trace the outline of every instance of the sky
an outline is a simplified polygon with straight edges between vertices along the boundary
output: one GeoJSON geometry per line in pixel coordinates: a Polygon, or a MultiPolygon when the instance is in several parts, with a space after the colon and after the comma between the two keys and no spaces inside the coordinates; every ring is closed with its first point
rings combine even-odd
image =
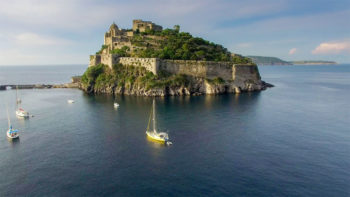
{"type": "Polygon", "coordinates": [[[175,25],[180,25],[181,31],[189,32],[193,35],[222,45],[234,53],[245,55],[273,56],[286,60],[332,60],[342,63],[350,63],[350,0],[231,0],[146,0],[140,1],[132,0],[12,0],[1,0],[0,13],[0,65],[27,65],[88,64],[90,54],[93,54],[101,48],[104,34],[114,21],[120,28],[131,28],[133,19],[149,20],[166,28],[171,28],[175,25]]]}

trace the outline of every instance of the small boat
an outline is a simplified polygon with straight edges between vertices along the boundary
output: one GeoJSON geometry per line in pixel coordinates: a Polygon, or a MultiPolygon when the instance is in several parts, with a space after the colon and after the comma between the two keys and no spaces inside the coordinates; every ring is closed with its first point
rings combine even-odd
{"type": "Polygon", "coordinates": [[[167,133],[165,132],[158,132],[157,130],[156,119],[155,104],[155,100],[153,100],[153,105],[151,109],[151,112],[148,124],[146,131],[146,135],[151,139],[157,142],[162,143],[167,145],[171,145],[172,144],[169,140],[169,137],[167,133]],[[153,125],[153,130],[150,129],[150,125],[152,121],[153,125]]]}
{"type": "Polygon", "coordinates": [[[18,139],[19,137],[18,130],[13,130],[12,126],[10,126],[8,131],[7,132],[7,137],[10,139],[18,139]]]}
{"type": "Polygon", "coordinates": [[[119,106],[119,104],[118,103],[114,103],[114,108],[118,108],[119,106]]]}
{"type": "Polygon", "coordinates": [[[21,109],[20,103],[21,105],[22,101],[19,97],[18,94],[18,88],[16,85],[16,112],[15,112],[17,116],[17,117],[24,118],[28,118],[30,117],[29,112],[25,111],[22,107],[21,109]]]}
{"type": "Polygon", "coordinates": [[[18,139],[19,137],[18,130],[14,130],[12,127],[9,116],[8,110],[7,109],[8,123],[9,129],[7,130],[7,134],[6,132],[8,138],[11,139],[18,139]]]}
{"type": "Polygon", "coordinates": [[[70,99],[66,101],[71,104],[75,102],[74,100],[70,99]]]}
{"type": "Polygon", "coordinates": [[[19,108],[16,110],[16,114],[18,117],[29,118],[30,117],[29,112],[26,111],[21,108],[19,108]]]}

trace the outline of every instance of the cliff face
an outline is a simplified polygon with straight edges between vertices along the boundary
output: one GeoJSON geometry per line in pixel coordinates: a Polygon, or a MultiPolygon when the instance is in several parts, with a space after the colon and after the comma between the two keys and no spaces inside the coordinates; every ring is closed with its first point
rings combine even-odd
{"type": "MultiPolygon", "coordinates": [[[[262,81],[261,81],[259,72],[257,66],[250,65],[248,66],[238,65],[240,66],[233,66],[232,73],[232,80],[224,80],[220,78],[209,79],[201,77],[195,77],[187,75],[181,75],[186,77],[186,82],[182,83],[165,83],[165,85],[150,87],[137,82],[131,83],[126,83],[122,82],[116,83],[94,84],[87,85],[81,84],[80,88],[89,93],[100,94],[130,95],[143,96],[169,96],[192,95],[237,93],[263,90],[272,86],[262,81]]],[[[175,79],[168,79],[174,81],[175,79]]]]}

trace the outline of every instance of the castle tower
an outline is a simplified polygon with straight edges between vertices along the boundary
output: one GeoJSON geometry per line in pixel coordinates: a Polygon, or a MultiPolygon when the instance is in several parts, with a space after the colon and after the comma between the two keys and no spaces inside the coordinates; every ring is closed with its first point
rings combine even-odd
{"type": "Polygon", "coordinates": [[[112,46],[113,38],[114,37],[115,37],[120,34],[121,34],[121,31],[115,23],[113,22],[109,29],[109,31],[105,33],[104,38],[104,45],[112,46]]]}
{"type": "Polygon", "coordinates": [[[118,34],[120,31],[117,25],[113,22],[114,23],[110,26],[109,31],[110,35],[113,37],[117,35],[118,35],[118,34]]]}

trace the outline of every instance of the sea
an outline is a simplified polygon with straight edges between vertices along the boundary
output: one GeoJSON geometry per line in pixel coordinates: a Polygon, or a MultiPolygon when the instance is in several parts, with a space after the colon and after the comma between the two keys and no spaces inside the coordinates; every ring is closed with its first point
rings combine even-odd
{"type": "MultiPolygon", "coordinates": [[[[165,146],[148,139],[145,133],[152,105],[152,98],[146,97],[124,96],[88,95],[77,89],[41,89],[19,90],[18,95],[22,100],[22,107],[34,116],[28,119],[18,119],[15,115],[16,90],[0,91],[0,196],[338,196],[350,196],[350,65],[313,65],[311,66],[259,66],[262,79],[276,86],[265,91],[227,95],[155,98],[157,123],[160,130],[168,132],[173,145],[165,146]],[[7,108],[11,123],[20,133],[20,140],[10,142],[5,135],[8,128],[7,108]],[[114,101],[121,105],[116,110],[113,106],[114,101]],[[68,99],[76,100],[73,104],[66,103],[68,99]]],[[[87,65],[65,65],[63,66],[0,66],[0,84],[57,84],[69,82],[71,76],[80,75],[85,71],[87,65]]]]}

